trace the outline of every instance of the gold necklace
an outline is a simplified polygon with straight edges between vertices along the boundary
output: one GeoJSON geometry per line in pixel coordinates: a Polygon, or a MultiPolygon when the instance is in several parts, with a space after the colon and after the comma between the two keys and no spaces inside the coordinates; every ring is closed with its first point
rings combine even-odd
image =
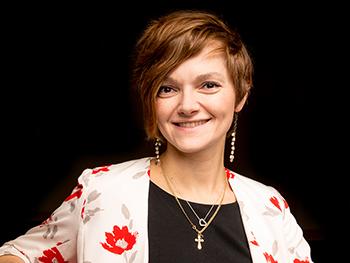
{"type": "Polygon", "coordinates": [[[189,217],[185,211],[173,189],[169,180],[165,174],[164,175],[163,170],[161,166],[161,172],[166,181],[168,186],[170,190],[174,196],[181,210],[192,227],[193,230],[197,233],[197,237],[193,240],[198,243],[197,244],[197,249],[200,250],[202,249],[202,244],[200,243],[204,242],[204,237],[203,233],[214,219],[218,212],[221,207],[225,195],[227,184],[227,182],[225,182],[224,190],[219,203],[215,211],[203,228],[199,230],[195,224],[191,221],[189,217]]]}
{"type": "Polygon", "coordinates": [[[198,220],[199,225],[203,227],[207,224],[207,221],[206,221],[208,217],[215,205],[215,204],[212,205],[206,214],[205,217],[199,217],[199,216],[192,206],[189,201],[185,200],[187,204],[191,210],[198,220]]]}

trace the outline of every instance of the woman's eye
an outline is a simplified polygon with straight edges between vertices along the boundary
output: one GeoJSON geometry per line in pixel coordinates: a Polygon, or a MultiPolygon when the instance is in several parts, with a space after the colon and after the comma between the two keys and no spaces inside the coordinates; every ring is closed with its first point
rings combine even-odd
{"type": "Polygon", "coordinates": [[[207,89],[211,89],[219,87],[221,85],[216,84],[218,83],[212,82],[205,82],[203,85],[203,87],[207,89]]]}
{"type": "Polygon", "coordinates": [[[167,86],[161,86],[158,91],[157,96],[161,97],[165,97],[169,96],[173,93],[175,92],[174,88],[167,86]]]}

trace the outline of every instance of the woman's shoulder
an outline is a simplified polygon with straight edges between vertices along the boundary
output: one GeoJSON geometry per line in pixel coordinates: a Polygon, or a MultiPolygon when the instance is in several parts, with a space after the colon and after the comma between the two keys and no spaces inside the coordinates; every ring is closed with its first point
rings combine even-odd
{"type": "Polygon", "coordinates": [[[142,176],[147,175],[149,168],[151,157],[142,157],[144,158],[133,159],[124,161],[117,163],[104,165],[91,168],[86,168],[81,175],[79,179],[87,183],[92,180],[96,182],[107,182],[111,180],[123,180],[128,178],[133,179],[141,178],[142,176]]]}
{"type": "Polygon", "coordinates": [[[277,189],[273,186],[247,176],[234,172],[232,172],[233,176],[231,180],[231,184],[236,193],[238,192],[247,197],[249,197],[257,202],[261,201],[265,203],[267,201],[271,204],[279,207],[277,208],[283,207],[287,208],[288,206],[287,202],[277,189]]]}
{"type": "MultiPolygon", "coordinates": [[[[144,158],[133,159],[117,163],[113,164],[107,165],[109,167],[109,171],[116,173],[128,172],[132,170],[138,171],[140,170],[144,170],[149,168],[151,157],[142,157],[144,158]]],[[[98,171],[99,169],[99,167],[97,167],[92,170],[98,171]]]]}

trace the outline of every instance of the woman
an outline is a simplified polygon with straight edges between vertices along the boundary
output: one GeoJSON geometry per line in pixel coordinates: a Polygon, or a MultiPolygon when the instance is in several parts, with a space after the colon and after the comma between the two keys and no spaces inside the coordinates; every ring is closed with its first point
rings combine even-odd
{"type": "Polygon", "coordinates": [[[287,203],[275,189],[233,172],[224,166],[225,141],[229,136],[230,162],[234,160],[234,146],[238,114],[246,102],[252,83],[252,64],[248,53],[238,34],[215,15],[200,11],[176,11],[151,22],[140,38],[136,46],[134,74],[135,85],[138,87],[143,105],[145,128],[149,139],[155,140],[155,156],[92,169],[86,169],[79,178],[77,186],[56,211],[42,224],[29,230],[26,234],[4,244],[0,249],[1,254],[12,254],[0,257],[0,262],[225,262],[311,262],[310,249],[287,203]]]}

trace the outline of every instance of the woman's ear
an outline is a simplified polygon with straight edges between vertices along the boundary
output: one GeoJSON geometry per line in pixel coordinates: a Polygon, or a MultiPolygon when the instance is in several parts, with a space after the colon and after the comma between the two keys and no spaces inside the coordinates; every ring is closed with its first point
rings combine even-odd
{"type": "Polygon", "coordinates": [[[248,91],[235,107],[235,112],[240,112],[245,104],[248,96],[248,91]]]}

